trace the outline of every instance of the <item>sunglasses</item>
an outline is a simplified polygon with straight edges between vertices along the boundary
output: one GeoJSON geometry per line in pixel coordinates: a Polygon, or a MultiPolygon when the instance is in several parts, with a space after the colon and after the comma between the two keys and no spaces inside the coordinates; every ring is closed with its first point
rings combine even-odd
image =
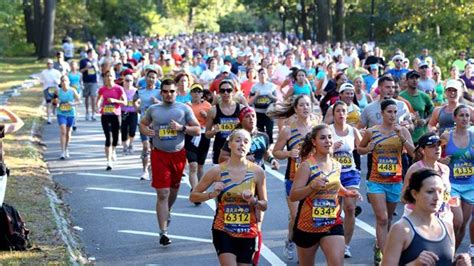
{"type": "Polygon", "coordinates": [[[203,91],[199,89],[195,89],[191,90],[191,93],[202,93],[203,91]]]}
{"type": "Polygon", "coordinates": [[[161,90],[162,93],[165,94],[169,93],[172,94],[176,92],[176,90],[161,90]]]}
{"type": "Polygon", "coordinates": [[[402,62],[404,60],[399,59],[397,59],[393,61],[397,62],[402,62]]]}
{"type": "Polygon", "coordinates": [[[421,66],[420,69],[427,69],[429,67],[427,66],[421,66]]]}
{"type": "Polygon", "coordinates": [[[133,82],[133,80],[125,79],[125,82],[133,82]]]}
{"type": "Polygon", "coordinates": [[[230,89],[219,89],[219,93],[230,93],[228,94],[232,93],[233,89],[229,88],[230,89]]]}

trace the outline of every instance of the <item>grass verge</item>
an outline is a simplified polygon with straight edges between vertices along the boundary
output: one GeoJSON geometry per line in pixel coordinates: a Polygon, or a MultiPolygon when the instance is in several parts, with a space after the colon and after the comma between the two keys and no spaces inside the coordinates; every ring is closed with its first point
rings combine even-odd
{"type": "Polygon", "coordinates": [[[2,57],[0,60],[0,91],[3,91],[13,86],[17,85],[21,85],[24,79],[28,78],[29,75],[36,73],[45,68],[45,63],[38,61],[34,58],[30,57],[2,57]]]}
{"type": "MultiPolygon", "coordinates": [[[[42,89],[37,86],[24,91],[18,96],[9,100],[8,108],[20,116],[25,122],[24,127],[13,135],[7,136],[4,140],[4,144],[7,164],[11,169],[11,175],[8,180],[5,202],[12,204],[19,210],[31,232],[30,237],[32,249],[25,252],[0,252],[0,264],[24,264],[33,265],[56,264],[70,264],[67,251],[58,231],[44,188],[45,186],[57,191],[54,182],[50,179],[47,166],[43,159],[43,148],[40,144],[40,135],[31,137],[32,127],[38,127],[36,132],[41,132],[43,109],[38,107],[42,101],[42,89]]],[[[28,74],[22,66],[26,65],[35,64],[32,58],[29,62],[25,59],[21,59],[19,64],[7,68],[16,70],[11,75],[26,78],[28,74]]]]}

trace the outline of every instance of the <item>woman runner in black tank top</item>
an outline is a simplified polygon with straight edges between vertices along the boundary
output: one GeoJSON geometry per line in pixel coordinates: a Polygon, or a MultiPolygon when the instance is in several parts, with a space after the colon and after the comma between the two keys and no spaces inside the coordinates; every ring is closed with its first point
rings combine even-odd
{"type": "Polygon", "coordinates": [[[395,223],[392,227],[388,235],[387,241],[384,248],[382,265],[450,265],[454,262],[460,263],[458,265],[471,265],[469,254],[461,254],[454,256],[455,245],[454,238],[454,231],[452,225],[437,218],[435,214],[442,205],[445,186],[442,179],[436,170],[425,168],[413,173],[407,188],[404,192],[403,197],[406,202],[415,205],[411,214],[395,223]]]}

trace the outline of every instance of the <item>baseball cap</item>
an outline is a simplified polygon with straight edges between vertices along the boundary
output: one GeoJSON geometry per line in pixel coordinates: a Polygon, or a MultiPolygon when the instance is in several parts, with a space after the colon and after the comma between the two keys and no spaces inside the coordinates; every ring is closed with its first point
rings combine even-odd
{"type": "Polygon", "coordinates": [[[405,59],[404,58],[402,55],[398,54],[396,54],[396,55],[392,57],[392,61],[401,60],[405,59]]]}
{"type": "Polygon", "coordinates": [[[418,144],[416,148],[417,149],[421,148],[425,148],[426,146],[435,144],[441,141],[438,135],[435,134],[437,133],[431,132],[429,133],[425,134],[419,139],[418,144]]]}
{"type": "Polygon", "coordinates": [[[348,64],[342,63],[338,65],[338,70],[341,71],[345,70],[346,69],[350,67],[347,65],[348,64]]]}
{"type": "Polygon", "coordinates": [[[370,70],[378,70],[378,65],[376,64],[371,64],[370,66],[370,70]]]}
{"type": "Polygon", "coordinates": [[[341,93],[345,90],[349,90],[348,89],[355,91],[355,89],[353,85],[349,83],[343,83],[339,88],[338,92],[341,93]]]}
{"type": "Polygon", "coordinates": [[[410,71],[406,74],[406,78],[409,79],[416,76],[417,77],[418,77],[419,79],[420,75],[417,71],[413,70],[411,71],[410,71]]]}
{"type": "Polygon", "coordinates": [[[419,68],[421,68],[425,66],[428,67],[428,63],[424,61],[421,61],[418,65],[419,68]]]}
{"type": "Polygon", "coordinates": [[[204,90],[201,84],[197,83],[195,83],[191,85],[190,90],[190,91],[197,90],[203,91],[204,90]]]}
{"type": "Polygon", "coordinates": [[[225,65],[222,65],[221,69],[220,69],[222,73],[226,73],[224,72],[230,73],[231,71],[231,67],[227,65],[223,64],[225,65]]]}
{"type": "Polygon", "coordinates": [[[446,89],[451,88],[453,88],[459,91],[461,91],[463,86],[462,85],[460,81],[453,79],[451,79],[446,82],[446,89]]]}

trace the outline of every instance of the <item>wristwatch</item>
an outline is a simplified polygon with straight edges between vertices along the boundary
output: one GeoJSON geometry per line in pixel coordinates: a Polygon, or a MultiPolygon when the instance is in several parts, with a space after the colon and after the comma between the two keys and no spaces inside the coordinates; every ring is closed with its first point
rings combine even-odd
{"type": "Polygon", "coordinates": [[[185,132],[186,130],[186,126],[184,124],[182,127],[182,132],[185,132]]]}

